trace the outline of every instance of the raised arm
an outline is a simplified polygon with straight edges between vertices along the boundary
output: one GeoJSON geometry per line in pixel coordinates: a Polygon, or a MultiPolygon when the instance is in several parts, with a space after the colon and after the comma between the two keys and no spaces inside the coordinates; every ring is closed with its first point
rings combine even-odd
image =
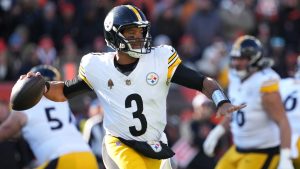
{"type": "Polygon", "coordinates": [[[193,70],[188,68],[182,64],[179,64],[171,80],[171,82],[190,88],[197,90],[201,92],[207,96],[209,98],[214,101],[215,105],[217,106],[218,110],[217,114],[219,115],[223,115],[234,112],[235,111],[243,108],[247,105],[240,105],[236,106],[231,104],[230,101],[224,93],[223,90],[217,82],[213,79],[205,76],[193,70]]]}

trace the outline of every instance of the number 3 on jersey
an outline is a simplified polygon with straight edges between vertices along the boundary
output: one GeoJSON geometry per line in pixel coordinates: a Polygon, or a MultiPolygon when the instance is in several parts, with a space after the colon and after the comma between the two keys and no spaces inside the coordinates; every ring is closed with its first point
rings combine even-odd
{"type": "Polygon", "coordinates": [[[130,133],[134,136],[138,136],[142,135],[146,132],[147,128],[147,122],[146,118],[144,114],[142,114],[143,112],[143,101],[141,96],[135,93],[136,94],[132,94],[126,97],[125,102],[125,108],[129,108],[132,107],[132,102],[134,101],[136,102],[137,110],[132,114],[134,119],[135,118],[136,118],[140,120],[141,125],[141,129],[139,130],[137,130],[135,126],[130,126],[129,129],[130,133]]]}

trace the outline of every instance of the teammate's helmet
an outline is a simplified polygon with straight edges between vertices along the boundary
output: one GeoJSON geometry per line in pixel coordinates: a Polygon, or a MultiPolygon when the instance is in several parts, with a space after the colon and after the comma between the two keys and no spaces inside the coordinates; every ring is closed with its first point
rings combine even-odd
{"type": "Polygon", "coordinates": [[[233,45],[232,49],[230,53],[231,58],[236,58],[243,57],[248,58],[250,62],[249,65],[251,67],[259,67],[261,66],[261,62],[260,61],[263,57],[263,48],[261,42],[256,38],[252,36],[246,35],[237,39],[233,45]]]}
{"type": "Polygon", "coordinates": [[[150,22],[146,18],[144,14],[141,10],[134,6],[130,5],[122,5],[113,8],[107,15],[104,22],[104,32],[105,40],[108,46],[116,50],[124,52],[128,54],[132,57],[139,58],[143,54],[150,53],[151,49],[150,22]],[[138,27],[143,28],[143,39],[126,39],[122,33],[124,29],[129,27],[138,27]],[[133,49],[130,43],[133,42],[140,42],[140,49],[133,49]]]}
{"type": "Polygon", "coordinates": [[[48,65],[39,65],[34,67],[29,71],[34,72],[40,72],[42,76],[43,76],[46,81],[57,81],[61,80],[61,76],[59,72],[55,67],[48,65]]]}

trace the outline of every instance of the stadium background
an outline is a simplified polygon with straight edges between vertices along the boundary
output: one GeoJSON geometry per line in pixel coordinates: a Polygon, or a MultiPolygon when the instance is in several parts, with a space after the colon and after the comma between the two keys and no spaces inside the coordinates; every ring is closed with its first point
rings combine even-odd
{"type": "MultiPolygon", "coordinates": [[[[71,79],[76,76],[80,60],[83,55],[90,52],[104,52],[112,50],[106,47],[103,35],[103,21],[107,13],[113,6],[121,4],[133,4],[142,9],[151,23],[151,30],[154,46],[162,44],[169,44],[175,47],[185,64],[192,68],[217,79],[226,90],[227,84],[227,73],[229,60],[228,53],[233,42],[239,35],[248,34],[257,36],[265,46],[264,55],[275,60],[273,68],[280,74],[282,78],[292,76],[297,65],[297,57],[300,52],[300,4],[298,0],[0,0],[0,112],[9,111],[8,104],[9,97],[12,86],[19,76],[26,73],[34,66],[40,64],[49,64],[58,68],[62,73],[65,80],[71,79]]],[[[192,100],[196,92],[173,84],[168,97],[168,119],[169,123],[166,129],[171,145],[182,138],[190,141],[179,143],[186,152],[178,152],[184,154],[190,151],[190,156],[178,160],[178,164],[183,168],[199,168],[198,164],[192,164],[195,152],[201,155],[201,144],[209,130],[201,125],[192,123],[195,119],[193,113],[192,100]],[[192,162],[189,164],[180,164],[184,161],[192,162]]],[[[70,105],[79,121],[88,118],[87,112],[95,96],[91,93],[71,99],[70,105]]],[[[230,143],[230,139],[226,139],[220,147],[219,156],[223,151],[230,143]]],[[[217,123],[214,117],[199,121],[205,121],[209,123],[210,127],[217,123]]],[[[196,157],[198,163],[204,162],[206,157],[202,158],[196,157]]],[[[2,155],[8,151],[0,147],[2,155]]],[[[205,167],[210,168],[213,164],[205,167]]],[[[218,156],[214,160],[218,160],[218,156]]]]}

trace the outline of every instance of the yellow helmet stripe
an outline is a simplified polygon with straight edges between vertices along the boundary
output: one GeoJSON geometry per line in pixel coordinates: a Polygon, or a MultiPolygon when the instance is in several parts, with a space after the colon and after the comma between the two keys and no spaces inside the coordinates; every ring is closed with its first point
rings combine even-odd
{"type": "Polygon", "coordinates": [[[138,21],[142,21],[142,18],[137,9],[130,5],[126,5],[126,7],[127,7],[134,12],[137,17],[138,21]]]}

